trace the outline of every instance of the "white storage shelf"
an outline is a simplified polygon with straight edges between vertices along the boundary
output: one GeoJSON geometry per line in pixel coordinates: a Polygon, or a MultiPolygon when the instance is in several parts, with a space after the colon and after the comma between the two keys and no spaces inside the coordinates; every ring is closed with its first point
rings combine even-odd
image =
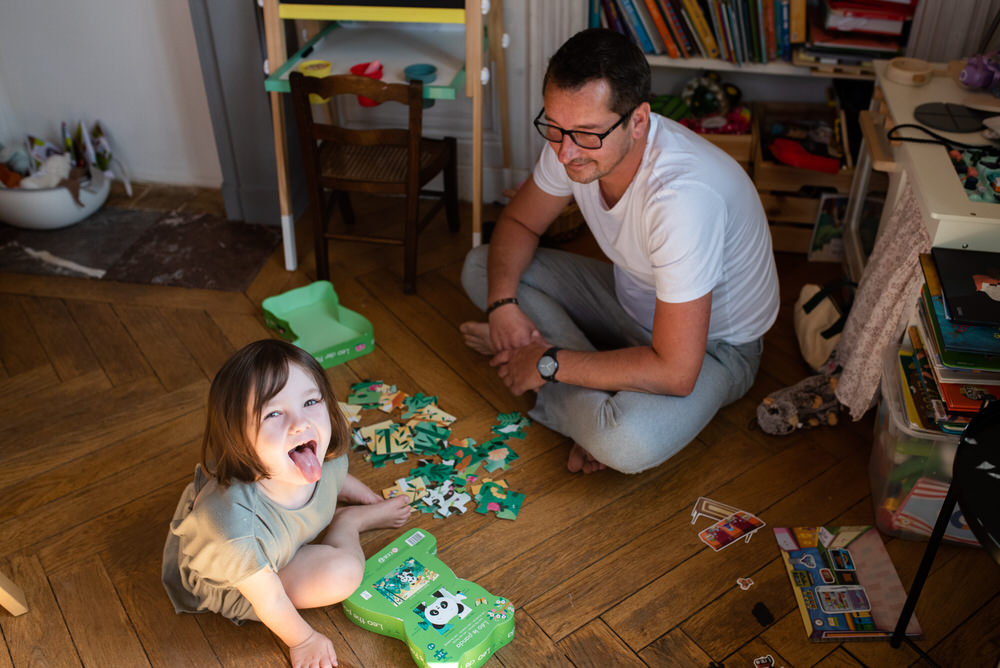
{"type": "Polygon", "coordinates": [[[424,98],[453,100],[465,84],[465,26],[443,25],[342,22],[329,25],[269,77],[266,82],[266,90],[274,92],[290,92],[288,77],[301,61],[317,59],[331,62],[331,74],[347,74],[353,65],[378,60],[383,64],[382,81],[389,83],[405,83],[404,69],[411,64],[426,63],[437,66],[437,78],[433,83],[424,85],[424,98]]]}
{"type": "Polygon", "coordinates": [[[782,61],[777,61],[765,63],[748,63],[736,64],[720,58],[673,58],[662,55],[646,55],[651,67],[666,67],[671,68],[759,74],[794,76],[814,76],[810,68],[798,66],[782,61]]]}

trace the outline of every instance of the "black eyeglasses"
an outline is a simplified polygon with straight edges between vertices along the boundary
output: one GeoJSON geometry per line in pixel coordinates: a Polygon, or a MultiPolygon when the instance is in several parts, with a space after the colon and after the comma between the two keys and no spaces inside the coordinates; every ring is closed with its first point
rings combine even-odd
{"type": "Polygon", "coordinates": [[[567,134],[575,144],[581,148],[594,150],[602,147],[604,138],[620,126],[629,117],[636,107],[633,107],[621,116],[616,123],[603,133],[574,130],[568,130],[540,121],[544,113],[543,107],[532,123],[541,136],[550,142],[557,144],[561,143],[567,134]]]}

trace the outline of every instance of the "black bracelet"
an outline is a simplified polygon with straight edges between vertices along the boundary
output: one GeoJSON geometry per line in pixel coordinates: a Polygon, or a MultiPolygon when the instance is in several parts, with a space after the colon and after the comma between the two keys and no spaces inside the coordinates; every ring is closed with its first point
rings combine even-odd
{"type": "Polygon", "coordinates": [[[518,304],[518,301],[516,297],[510,297],[497,300],[487,306],[485,313],[488,317],[494,310],[504,305],[511,304],[518,304]]]}

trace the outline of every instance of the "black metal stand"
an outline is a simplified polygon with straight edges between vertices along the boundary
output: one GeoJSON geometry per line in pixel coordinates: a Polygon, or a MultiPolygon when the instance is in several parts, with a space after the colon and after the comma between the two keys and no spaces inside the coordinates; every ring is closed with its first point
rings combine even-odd
{"type": "Polygon", "coordinates": [[[939,513],[932,534],[902,610],[890,642],[892,648],[898,648],[902,641],[920,595],[949,522],[956,506],[957,498],[954,488],[954,484],[950,484],[939,513]]]}

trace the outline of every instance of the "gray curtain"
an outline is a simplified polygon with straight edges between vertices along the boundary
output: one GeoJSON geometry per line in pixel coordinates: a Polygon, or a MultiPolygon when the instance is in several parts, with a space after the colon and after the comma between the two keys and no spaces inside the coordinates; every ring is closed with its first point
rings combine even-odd
{"type": "MultiPolygon", "coordinates": [[[[907,56],[937,62],[964,59],[981,52],[979,48],[981,41],[993,26],[993,20],[1000,9],[1000,0],[921,0],[918,5],[906,51],[907,56]]],[[[1000,49],[1000,37],[994,28],[985,51],[1000,49]]]]}

